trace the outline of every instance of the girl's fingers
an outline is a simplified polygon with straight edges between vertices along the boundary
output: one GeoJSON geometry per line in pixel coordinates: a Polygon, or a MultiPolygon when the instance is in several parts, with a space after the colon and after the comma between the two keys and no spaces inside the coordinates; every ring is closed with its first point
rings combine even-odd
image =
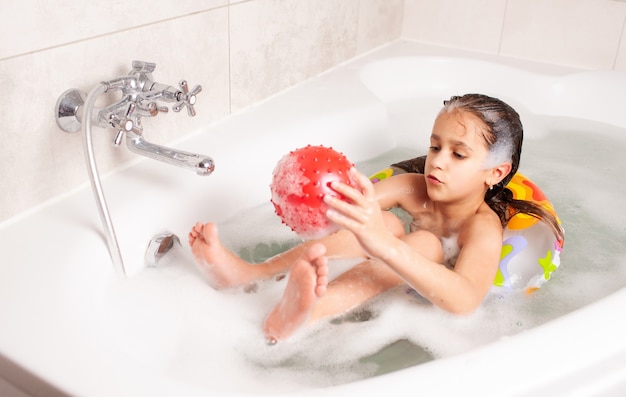
{"type": "Polygon", "coordinates": [[[361,196],[362,196],[361,192],[354,188],[346,184],[336,181],[331,183],[330,187],[338,193],[352,201],[356,203],[361,196]]]}
{"type": "Polygon", "coordinates": [[[331,209],[335,213],[343,215],[344,217],[353,219],[357,221],[363,222],[365,219],[365,215],[360,207],[337,198],[330,195],[326,195],[323,200],[331,209]]]}
{"type": "Polygon", "coordinates": [[[331,188],[358,205],[363,205],[364,203],[363,197],[369,201],[375,199],[375,195],[373,185],[367,177],[359,172],[353,167],[349,171],[356,181],[357,189],[346,184],[336,181],[331,183],[331,188]]]}
{"type": "Polygon", "coordinates": [[[350,230],[355,231],[362,228],[363,224],[343,214],[336,210],[331,208],[327,210],[326,215],[329,219],[338,225],[342,226],[350,230]]]}
{"type": "Polygon", "coordinates": [[[360,173],[354,167],[350,169],[351,176],[355,179],[356,188],[337,181],[331,184],[331,188],[344,197],[346,201],[332,195],[325,195],[323,199],[329,208],[326,215],[336,223],[348,228],[359,228],[368,223],[374,210],[378,208],[372,183],[366,176],[360,173]],[[374,201],[377,204],[374,209],[374,201]]]}
{"type": "Polygon", "coordinates": [[[361,189],[362,193],[366,198],[371,199],[375,197],[374,188],[372,183],[368,177],[361,173],[354,167],[352,167],[349,172],[356,179],[358,184],[361,189]]]}

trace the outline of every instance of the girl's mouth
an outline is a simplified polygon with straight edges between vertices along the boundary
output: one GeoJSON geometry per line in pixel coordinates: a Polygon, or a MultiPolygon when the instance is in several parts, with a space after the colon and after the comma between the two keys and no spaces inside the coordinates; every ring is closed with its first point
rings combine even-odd
{"type": "Polygon", "coordinates": [[[427,178],[427,179],[430,183],[437,184],[442,184],[442,183],[439,179],[432,175],[428,175],[427,178]]]}

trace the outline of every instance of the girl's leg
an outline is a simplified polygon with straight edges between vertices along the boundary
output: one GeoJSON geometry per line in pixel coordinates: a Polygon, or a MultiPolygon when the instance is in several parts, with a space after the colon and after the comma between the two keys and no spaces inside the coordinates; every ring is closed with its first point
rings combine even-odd
{"type": "MultiPolygon", "coordinates": [[[[322,243],[326,249],[326,256],[333,258],[351,258],[366,257],[358,242],[352,233],[346,230],[341,230],[317,241],[308,241],[285,252],[275,256],[260,264],[252,264],[243,260],[227,249],[220,241],[216,225],[212,223],[203,224],[198,221],[189,234],[189,243],[195,258],[206,278],[213,287],[219,289],[244,285],[256,280],[267,279],[281,272],[285,272],[317,242],[322,243]]],[[[391,213],[385,211],[385,218],[387,227],[398,236],[404,235],[404,231],[401,221],[391,213]]]]}
{"type": "MultiPolygon", "coordinates": [[[[320,274],[327,274],[319,268],[326,265],[317,259],[316,255],[310,250],[308,255],[295,263],[282,299],[266,318],[263,328],[268,339],[273,341],[287,338],[301,325],[307,322],[312,323],[324,318],[328,318],[343,314],[355,308],[381,293],[404,283],[403,279],[384,263],[374,259],[367,260],[357,265],[334,280],[326,286],[326,293],[320,296],[320,274]],[[317,292],[312,292],[311,287],[318,288],[317,292]],[[302,269],[308,269],[308,273],[302,272],[302,269]],[[294,271],[297,265],[298,273],[294,271]]],[[[443,262],[443,251],[439,239],[431,233],[423,231],[417,231],[401,238],[428,259],[439,262],[443,262]]]]}

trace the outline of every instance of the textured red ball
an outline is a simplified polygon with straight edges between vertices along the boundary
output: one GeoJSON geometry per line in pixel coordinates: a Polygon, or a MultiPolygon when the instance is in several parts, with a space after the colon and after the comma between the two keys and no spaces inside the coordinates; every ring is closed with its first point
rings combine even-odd
{"type": "Polygon", "coordinates": [[[281,218],[283,222],[301,237],[307,239],[319,238],[338,230],[337,226],[328,220],[325,214],[328,208],[323,201],[324,195],[331,195],[344,199],[330,187],[331,182],[340,181],[351,186],[355,186],[355,182],[350,176],[349,171],[353,164],[341,153],[327,147],[307,145],[309,146],[292,151],[278,162],[273,172],[273,177],[271,185],[272,201],[277,215],[281,218]]]}

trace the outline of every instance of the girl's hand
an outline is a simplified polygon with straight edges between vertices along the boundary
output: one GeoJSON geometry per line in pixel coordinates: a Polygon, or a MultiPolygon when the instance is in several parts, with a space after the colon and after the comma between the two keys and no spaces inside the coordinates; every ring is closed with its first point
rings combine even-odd
{"type": "Polygon", "coordinates": [[[367,177],[359,172],[353,167],[350,172],[355,179],[359,190],[337,181],[331,183],[331,188],[346,198],[348,202],[329,195],[324,195],[324,201],[329,207],[326,216],[335,223],[351,231],[357,238],[364,250],[374,257],[383,257],[388,247],[389,237],[393,237],[386,227],[380,206],[376,197],[373,184],[367,177]]]}

